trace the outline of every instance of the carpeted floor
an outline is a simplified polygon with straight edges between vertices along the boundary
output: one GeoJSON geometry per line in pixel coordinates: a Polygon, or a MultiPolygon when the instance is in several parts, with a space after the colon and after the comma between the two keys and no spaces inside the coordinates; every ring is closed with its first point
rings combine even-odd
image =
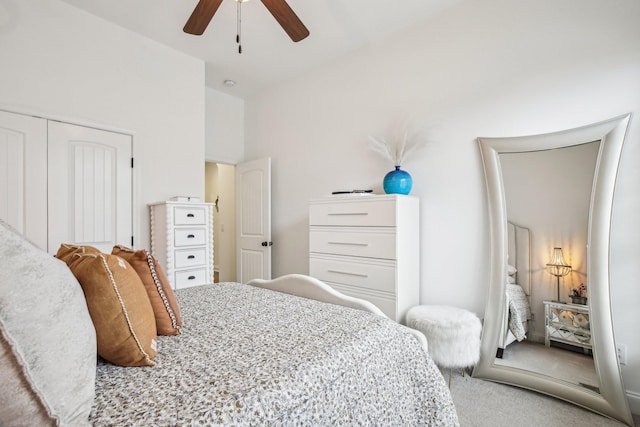
{"type": "Polygon", "coordinates": [[[584,385],[589,388],[597,389],[599,385],[592,356],[581,353],[554,347],[547,347],[542,343],[537,343],[525,340],[521,342],[514,342],[505,349],[503,359],[496,359],[497,365],[510,366],[538,373],[567,381],[571,383],[584,385]]]}
{"type": "MultiPolygon", "coordinates": [[[[514,387],[473,378],[468,375],[463,376],[454,372],[452,380],[451,393],[456,406],[461,427],[495,427],[510,426],[528,427],[556,426],[563,427],[622,426],[622,423],[604,417],[569,403],[545,395],[514,387]]],[[[640,417],[634,416],[635,423],[640,427],[640,417]]],[[[448,381],[448,371],[444,377],[448,381]]]]}

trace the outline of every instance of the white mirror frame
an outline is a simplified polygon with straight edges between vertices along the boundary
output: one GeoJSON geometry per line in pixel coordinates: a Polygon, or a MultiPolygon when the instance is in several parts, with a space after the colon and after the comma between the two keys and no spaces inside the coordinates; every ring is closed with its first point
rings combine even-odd
{"type": "Polygon", "coordinates": [[[609,258],[612,205],[619,161],[631,113],[602,122],[574,129],[547,134],[508,138],[478,138],[485,170],[490,224],[491,254],[490,284],[481,343],[481,358],[474,370],[473,376],[530,389],[562,399],[631,425],[633,421],[625,391],[615,348],[613,325],[610,307],[609,258]],[[499,154],[546,150],[593,142],[601,140],[594,176],[590,205],[587,258],[587,276],[589,280],[589,302],[594,363],[600,384],[600,394],[572,383],[529,371],[495,364],[500,328],[501,313],[505,310],[505,290],[507,263],[507,212],[499,154]]]}

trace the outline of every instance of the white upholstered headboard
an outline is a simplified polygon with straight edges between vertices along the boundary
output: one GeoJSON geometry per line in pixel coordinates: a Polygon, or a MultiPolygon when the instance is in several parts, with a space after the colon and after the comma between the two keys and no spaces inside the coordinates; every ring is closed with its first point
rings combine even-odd
{"type": "Polygon", "coordinates": [[[508,221],[508,263],[515,266],[517,270],[516,277],[516,281],[523,289],[527,295],[531,295],[531,256],[530,229],[520,226],[508,221]]]}

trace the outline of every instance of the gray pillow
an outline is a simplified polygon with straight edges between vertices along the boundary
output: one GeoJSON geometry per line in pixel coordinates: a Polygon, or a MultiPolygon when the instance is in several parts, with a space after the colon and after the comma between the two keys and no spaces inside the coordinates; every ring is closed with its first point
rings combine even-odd
{"type": "Polygon", "coordinates": [[[0,426],[25,425],[88,425],[88,417],[94,400],[97,353],[95,330],[90,317],[82,289],[65,263],[53,257],[37,247],[0,220],[0,385],[0,426]]]}

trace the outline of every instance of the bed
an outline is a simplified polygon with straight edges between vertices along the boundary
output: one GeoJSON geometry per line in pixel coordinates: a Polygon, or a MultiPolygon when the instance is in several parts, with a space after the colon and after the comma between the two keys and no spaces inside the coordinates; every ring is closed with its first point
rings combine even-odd
{"type": "MultiPolygon", "coordinates": [[[[224,283],[182,289],[174,292],[182,321],[179,334],[158,336],[150,366],[122,367],[96,356],[96,332],[81,288],[65,263],[34,247],[0,221],[0,382],[0,425],[161,425],[458,425],[455,408],[443,377],[425,350],[427,345],[422,335],[388,319],[366,301],[346,297],[313,278],[294,274],[270,281],[254,281],[250,284],[224,283]]],[[[86,259],[106,260],[104,255],[88,254],[86,259]]],[[[128,298],[121,288],[119,299],[128,298]]]]}
{"type": "Polygon", "coordinates": [[[508,255],[505,290],[505,307],[507,307],[502,318],[497,353],[497,358],[502,358],[505,349],[510,343],[523,341],[526,337],[529,330],[529,321],[532,317],[530,305],[531,285],[530,250],[530,230],[508,221],[508,255]]]}

